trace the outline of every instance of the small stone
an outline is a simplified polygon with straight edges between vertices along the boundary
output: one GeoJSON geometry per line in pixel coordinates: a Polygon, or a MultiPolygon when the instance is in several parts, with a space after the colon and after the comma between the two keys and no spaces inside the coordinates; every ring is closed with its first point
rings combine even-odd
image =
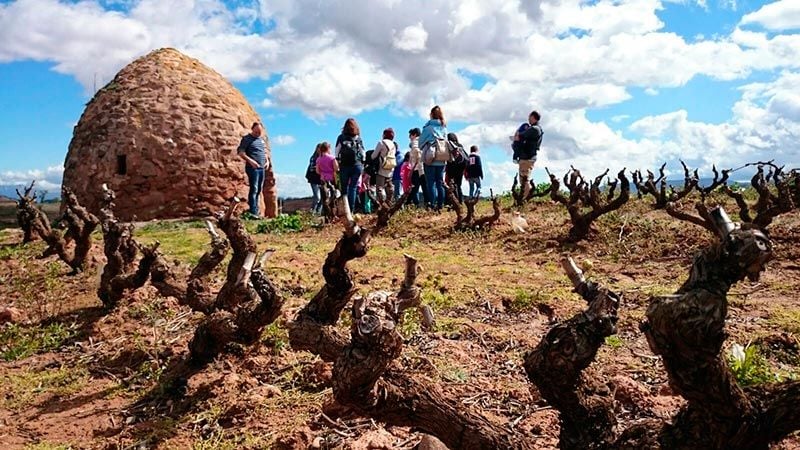
{"type": "Polygon", "coordinates": [[[24,312],[17,308],[11,307],[2,307],[0,310],[0,325],[8,323],[19,324],[27,320],[27,317],[24,312]]]}

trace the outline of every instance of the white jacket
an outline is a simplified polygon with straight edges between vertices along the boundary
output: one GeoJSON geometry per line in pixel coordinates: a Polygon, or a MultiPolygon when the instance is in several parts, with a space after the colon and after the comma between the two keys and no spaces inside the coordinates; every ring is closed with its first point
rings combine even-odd
{"type": "MultiPolygon", "coordinates": [[[[396,150],[395,145],[392,141],[387,139],[383,139],[376,144],[374,151],[372,154],[372,159],[380,160],[380,158],[385,158],[391,152],[392,156],[396,156],[396,150]]],[[[392,178],[393,173],[394,169],[390,169],[386,170],[379,166],[378,175],[384,177],[388,178],[392,178]]]]}
{"type": "Polygon", "coordinates": [[[413,171],[415,171],[420,175],[424,175],[424,164],[423,164],[421,151],[419,145],[419,139],[416,137],[411,139],[410,146],[410,157],[409,162],[413,171]]]}

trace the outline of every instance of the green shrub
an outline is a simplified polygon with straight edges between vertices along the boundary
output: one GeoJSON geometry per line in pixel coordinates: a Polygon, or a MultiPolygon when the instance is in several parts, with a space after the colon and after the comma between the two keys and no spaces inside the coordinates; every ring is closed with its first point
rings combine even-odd
{"type": "Polygon", "coordinates": [[[777,374],[773,373],[766,359],[761,353],[757,345],[748,345],[745,348],[738,344],[734,344],[731,349],[728,357],[729,367],[740,385],[744,386],[748,386],[773,382],[780,381],[781,377],[777,374]]]}
{"type": "Polygon", "coordinates": [[[282,214],[277,217],[265,220],[259,222],[256,228],[256,233],[274,233],[297,232],[301,232],[307,227],[308,223],[303,216],[296,214],[288,215],[282,214]]]}

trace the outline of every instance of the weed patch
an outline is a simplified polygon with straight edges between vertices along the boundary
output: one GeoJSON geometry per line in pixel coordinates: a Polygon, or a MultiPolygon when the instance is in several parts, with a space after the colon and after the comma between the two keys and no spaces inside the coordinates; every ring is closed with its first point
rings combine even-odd
{"type": "Polygon", "coordinates": [[[61,323],[54,323],[44,326],[39,325],[30,327],[25,327],[14,324],[8,324],[0,330],[0,357],[6,361],[11,361],[24,358],[36,354],[55,350],[61,347],[65,341],[74,335],[76,331],[74,326],[67,326],[61,323]]]}
{"type": "Polygon", "coordinates": [[[0,389],[3,393],[0,403],[5,408],[16,410],[29,406],[40,396],[46,394],[61,396],[66,396],[79,391],[85,386],[89,378],[88,371],[84,368],[78,368],[60,367],[62,368],[43,371],[30,371],[3,377],[0,389]]]}

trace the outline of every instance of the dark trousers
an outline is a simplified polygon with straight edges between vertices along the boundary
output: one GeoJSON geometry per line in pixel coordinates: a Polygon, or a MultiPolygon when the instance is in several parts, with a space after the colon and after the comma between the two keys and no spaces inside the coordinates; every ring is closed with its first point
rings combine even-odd
{"type": "Polygon", "coordinates": [[[264,168],[254,168],[248,165],[245,168],[248,179],[249,187],[248,197],[249,211],[252,215],[259,216],[259,198],[261,194],[264,182],[264,168]]]}
{"type": "MultiPolygon", "coordinates": [[[[412,203],[416,206],[419,206],[420,202],[419,194],[420,196],[420,191],[424,192],[426,191],[424,175],[420,175],[416,170],[412,174],[412,182],[411,193],[407,199],[407,203],[412,203]]],[[[425,203],[427,203],[427,195],[424,195],[425,203]]]]}
{"type": "Polygon", "coordinates": [[[464,170],[466,165],[464,163],[458,164],[453,163],[449,163],[446,167],[446,171],[447,177],[454,186],[455,190],[455,194],[459,201],[463,203],[463,196],[462,185],[464,174],[464,170]]]}
{"type": "Polygon", "coordinates": [[[342,194],[347,196],[347,197],[351,211],[355,211],[356,199],[358,191],[358,187],[362,173],[364,167],[356,165],[358,166],[344,167],[340,167],[340,178],[342,194]]]}

